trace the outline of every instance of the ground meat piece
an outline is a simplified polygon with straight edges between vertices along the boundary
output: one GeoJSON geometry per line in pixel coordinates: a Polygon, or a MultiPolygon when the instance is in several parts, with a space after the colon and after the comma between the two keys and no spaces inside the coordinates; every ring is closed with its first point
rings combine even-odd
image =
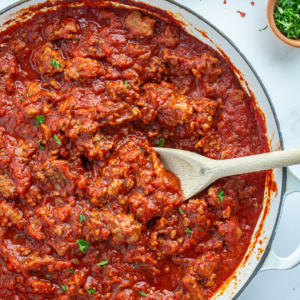
{"type": "Polygon", "coordinates": [[[175,47],[180,41],[180,37],[179,30],[177,27],[169,25],[167,25],[164,30],[164,31],[157,39],[158,42],[163,44],[171,48],[175,47]]]}
{"type": "Polygon", "coordinates": [[[15,185],[11,179],[9,179],[7,175],[0,175],[0,194],[5,198],[14,198],[16,195],[16,189],[15,185]]]}
{"type": "Polygon", "coordinates": [[[138,241],[141,233],[141,227],[134,219],[133,215],[119,214],[120,215],[113,216],[110,221],[111,231],[112,237],[111,239],[112,243],[119,245],[124,244],[133,244],[138,241]]]}
{"type": "Polygon", "coordinates": [[[0,85],[0,117],[2,117],[6,115],[7,113],[11,111],[11,101],[10,101],[5,88],[3,85],[0,85]]]}
{"type": "Polygon", "coordinates": [[[67,63],[67,66],[65,70],[65,80],[69,82],[73,80],[75,80],[81,82],[89,82],[93,81],[96,77],[100,75],[104,75],[104,69],[103,69],[101,64],[95,60],[80,58],[81,57],[76,57],[67,63]]]}
{"type": "Polygon", "coordinates": [[[109,96],[113,101],[120,101],[126,94],[128,89],[126,85],[123,81],[119,80],[119,81],[110,82],[106,82],[106,89],[109,96]]]}
{"type": "Polygon", "coordinates": [[[174,85],[166,82],[162,81],[160,85],[156,84],[148,83],[143,86],[145,92],[137,104],[144,107],[141,109],[142,115],[142,120],[147,124],[153,121],[153,117],[157,114],[159,122],[167,126],[175,126],[178,124],[183,124],[189,121],[193,113],[193,109],[189,101],[186,96],[173,92],[176,90],[174,85]],[[150,112],[151,119],[148,117],[150,112]]]}
{"type": "Polygon", "coordinates": [[[132,290],[128,289],[124,289],[126,290],[123,290],[116,295],[115,300],[135,300],[136,298],[135,294],[132,290]]]}
{"type": "Polygon", "coordinates": [[[125,27],[131,32],[132,36],[142,39],[145,38],[149,38],[154,36],[154,26],[156,22],[155,20],[147,16],[142,16],[140,12],[136,11],[134,11],[125,18],[125,27]]]}
{"type": "Polygon", "coordinates": [[[237,245],[243,233],[239,225],[237,218],[233,217],[232,217],[224,222],[217,222],[216,225],[218,226],[219,232],[224,238],[224,241],[226,245],[230,248],[235,245],[237,245]]]}
{"type": "Polygon", "coordinates": [[[102,58],[106,56],[106,54],[103,50],[103,48],[106,49],[107,47],[107,45],[105,45],[105,41],[101,38],[94,36],[89,37],[89,38],[82,41],[81,45],[85,52],[87,56],[91,57],[92,58],[98,59],[102,58]]]}
{"type": "Polygon", "coordinates": [[[13,92],[15,88],[13,81],[14,77],[19,74],[19,70],[17,61],[15,56],[9,53],[6,53],[0,57],[0,70],[1,78],[0,82],[5,86],[8,92],[13,92]]]}
{"type": "Polygon", "coordinates": [[[188,293],[187,292],[186,298],[193,300],[200,300],[204,299],[204,290],[203,290],[205,286],[212,286],[216,277],[215,271],[217,267],[220,257],[213,252],[208,252],[190,263],[185,272],[182,282],[188,293]]]}
{"type": "Polygon", "coordinates": [[[20,231],[24,226],[26,221],[23,218],[23,213],[18,209],[11,203],[5,200],[1,200],[0,203],[0,225],[6,227],[16,226],[20,231]]]}
{"type": "Polygon", "coordinates": [[[111,230],[110,225],[110,221],[113,216],[112,212],[107,208],[105,208],[101,210],[93,210],[90,215],[85,228],[84,232],[86,239],[86,240],[94,242],[95,241],[99,241],[106,240],[109,238],[111,230]]]}
{"type": "Polygon", "coordinates": [[[33,62],[37,67],[39,71],[41,74],[45,74],[51,76],[56,75],[54,74],[59,73],[63,72],[66,66],[66,62],[65,61],[62,57],[60,50],[55,50],[55,46],[51,43],[47,43],[43,45],[34,53],[33,58],[33,62]]]}
{"type": "Polygon", "coordinates": [[[30,277],[27,281],[28,287],[29,285],[32,289],[34,294],[49,294],[54,292],[60,288],[58,286],[53,284],[47,280],[39,279],[35,277],[30,277]]]}
{"type": "Polygon", "coordinates": [[[59,39],[70,39],[75,38],[75,34],[81,33],[80,32],[81,28],[80,27],[80,23],[74,18],[70,17],[66,17],[61,20],[62,21],[55,20],[45,27],[44,31],[46,38],[50,41],[55,41],[59,39]]]}

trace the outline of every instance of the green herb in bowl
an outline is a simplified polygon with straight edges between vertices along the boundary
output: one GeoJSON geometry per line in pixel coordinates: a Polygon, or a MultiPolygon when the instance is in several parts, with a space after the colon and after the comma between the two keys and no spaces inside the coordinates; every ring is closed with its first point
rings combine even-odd
{"type": "Polygon", "coordinates": [[[292,39],[298,39],[300,36],[300,0],[279,0],[277,4],[276,8],[274,12],[274,20],[277,27],[287,38],[292,39]]]}

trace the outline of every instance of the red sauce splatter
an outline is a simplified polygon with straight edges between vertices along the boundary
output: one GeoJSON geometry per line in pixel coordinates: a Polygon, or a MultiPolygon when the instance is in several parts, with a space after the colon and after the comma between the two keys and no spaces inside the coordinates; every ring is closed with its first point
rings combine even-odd
{"type": "Polygon", "coordinates": [[[242,11],[237,11],[237,13],[238,13],[242,16],[240,17],[245,17],[246,13],[240,12],[242,11]]]}
{"type": "Polygon", "coordinates": [[[228,1],[224,0],[224,4],[228,3],[226,2],[228,1]]]}
{"type": "Polygon", "coordinates": [[[251,5],[254,6],[256,4],[253,2],[251,2],[251,5]]]}

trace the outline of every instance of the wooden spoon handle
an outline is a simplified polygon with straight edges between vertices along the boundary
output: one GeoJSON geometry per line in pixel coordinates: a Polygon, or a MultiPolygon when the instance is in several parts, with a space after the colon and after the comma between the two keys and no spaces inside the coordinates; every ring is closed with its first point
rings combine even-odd
{"type": "Polygon", "coordinates": [[[214,172],[217,178],[220,178],[228,176],[259,171],[289,166],[292,165],[300,164],[300,149],[294,149],[290,150],[278,151],[268,153],[249,156],[238,158],[222,160],[218,161],[215,165],[216,169],[215,168],[214,172]]]}

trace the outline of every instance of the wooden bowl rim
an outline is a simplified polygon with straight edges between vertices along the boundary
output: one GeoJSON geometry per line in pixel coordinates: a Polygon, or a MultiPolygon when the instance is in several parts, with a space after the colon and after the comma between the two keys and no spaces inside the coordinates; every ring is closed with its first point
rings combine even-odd
{"type": "Polygon", "coordinates": [[[279,0],[269,0],[267,6],[267,20],[270,28],[274,35],[282,42],[288,45],[293,47],[300,48],[300,38],[298,39],[290,39],[288,38],[282,33],[280,31],[277,27],[274,20],[274,12],[277,4],[279,0]]]}

